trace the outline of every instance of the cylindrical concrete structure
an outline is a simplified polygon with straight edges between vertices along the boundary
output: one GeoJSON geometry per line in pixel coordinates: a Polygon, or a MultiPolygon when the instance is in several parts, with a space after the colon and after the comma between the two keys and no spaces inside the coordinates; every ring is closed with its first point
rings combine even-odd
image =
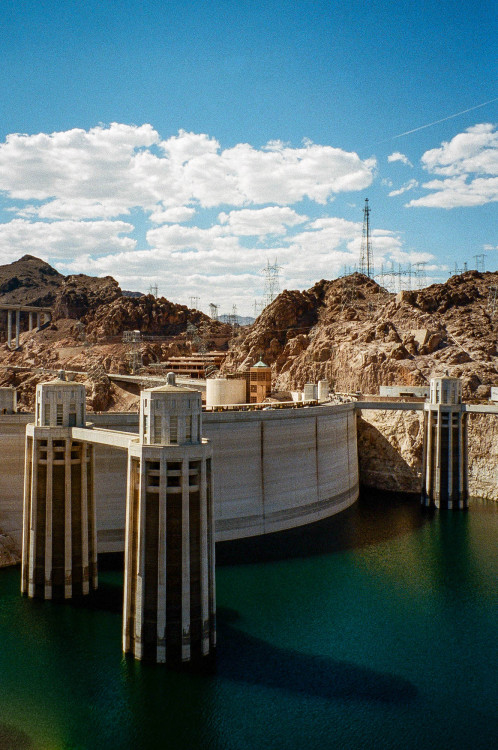
{"type": "Polygon", "coordinates": [[[12,310],[8,308],[7,315],[7,343],[9,348],[11,347],[12,339],[12,310]]]}
{"type": "Polygon", "coordinates": [[[206,406],[210,407],[227,405],[232,404],[242,404],[246,402],[246,381],[243,379],[212,378],[206,380],[206,406]]]}
{"type": "Polygon", "coordinates": [[[16,326],[15,341],[15,345],[16,349],[18,349],[20,345],[20,313],[21,313],[20,309],[16,309],[16,326]]]}
{"type": "Polygon", "coordinates": [[[211,447],[202,437],[200,392],[176,386],[169,375],[169,385],[141,392],[141,439],[129,447],[126,524],[123,634],[123,651],[132,653],[138,659],[172,663],[185,662],[213,654],[216,644],[214,556],[214,522],[211,447]]]}
{"type": "Polygon", "coordinates": [[[445,377],[433,378],[430,383],[430,401],[424,404],[424,446],[423,481],[421,501],[423,505],[451,509],[462,509],[467,507],[468,497],[467,441],[466,414],[461,402],[461,382],[458,378],[445,377]]]}
{"type": "Polygon", "coordinates": [[[93,446],[72,439],[71,426],[85,426],[85,389],[83,385],[59,380],[37,386],[35,425],[27,425],[23,521],[23,535],[21,591],[31,597],[50,599],[67,598],[88,593],[97,587],[97,551],[93,459],[93,446]]]}

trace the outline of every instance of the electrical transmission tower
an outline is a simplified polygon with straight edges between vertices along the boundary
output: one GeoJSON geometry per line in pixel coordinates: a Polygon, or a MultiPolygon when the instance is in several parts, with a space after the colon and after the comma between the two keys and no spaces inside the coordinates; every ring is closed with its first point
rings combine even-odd
{"type": "Polygon", "coordinates": [[[454,264],[454,275],[459,275],[463,273],[466,273],[468,269],[468,265],[465,261],[463,264],[463,268],[458,268],[457,263],[454,264]]]}
{"type": "Polygon", "coordinates": [[[158,296],[158,287],[157,283],[155,284],[151,284],[149,288],[149,294],[153,295],[156,299],[158,296]]]}
{"type": "Polygon", "coordinates": [[[262,302],[257,300],[254,300],[253,310],[254,318],[258,318],[262,311],[264,306],[262,302]]]}
{"type": "Polygon", "coordinates": [[[477,254],[473,256],[473,257],[475,261],[475,269],[479,272],[484,273],[485,269],[485,254],[477,254]]]}
{"type": "MultiPolygon", "coordinates": [[[[386,269],[382,263],[380,275],[378,273],[379,284],[388,291],[392,293],[400,292],[404,289],[411,290],[412,284],[412,278],[413,274],[412,265],[409,263],[405,269],[399,263],[396,271],[392,260],[389,267],[386,269]]],[[[417,270],[414,274],[418,280],[417,270]]]]}
{"type": "Polygon", "coordinates": [[[374,276],[374,266],[372,246],[371,245],[369,216],[370,212],[369,203],[368,199],[365,199],[364,215],[363,224],[359,271],[370,278],[374,276]]]}
{"type": "Polygon", "coordinates": [[[198,309],[199,301],[200,298],[197,296],[191,296],[189,297],[190,303],[190,308],[193,309],[198,309]]]}
{"type": "Polygon", "coordinates": [[[128,345],[128,359],[131,373],[134,374],[138,372],[142,366],[142,357],[140,348],[141,340],[141,332],[138,330],[128,331],[123,331],[122,342],[128,345]]]}
{"type": "Polygon", "coordinates": [[[424,289],[427,284],[426,269],[427,261],[416,262],[414,269],[417,287],[417,289],[424,289]]]}
{"type": "Polygon", "coordinates": [[[264,307],[268,306],[276,297],[279,293],[280,290],[279,285],[279,274],[282,267],[278,265],[277,258],[272,266],[268,259],[265,267],[262,271],[265,277],[264,300],[264,307]]]}
{"type": "Polygon", "coordinates": [[[230,317],[230,323],[232,326],[234,328],[238,326],[237,308],[237,304],[233,304],[232,308],[232,312],[229,317],[230,317]]]}
{"type": "Polygon", "coordinates": [[[216,321],[218,320],[218,315],[219,305],[214,303],[210,303],[209,305],[210,315],[211,319],[212,319],[216,321]]]}
{"type": "Polygon", "coordinates": [[[357,276],[356,272],[343,277],[343,284],[341,298],[341,310],[345,310],[347,308],[355,308],[357,304],[357,276]]]}

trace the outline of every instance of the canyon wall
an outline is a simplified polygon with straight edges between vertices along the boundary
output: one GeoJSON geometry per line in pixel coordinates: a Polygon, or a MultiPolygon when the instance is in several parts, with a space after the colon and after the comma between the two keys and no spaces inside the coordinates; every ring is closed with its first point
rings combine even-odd
{"type": "MultiPolygon", "coordinates": [[[[358,417],[358,446],[360,481],[362,486],[401,492],[420,493],[423,450],[423,412],[404,412],[373,410],[364,410],[358,417]]],[[[483,498],[498,501],[498,415],[486,415],[468,414],[468,425],[469,494],[471,498],[483,498]]]]}

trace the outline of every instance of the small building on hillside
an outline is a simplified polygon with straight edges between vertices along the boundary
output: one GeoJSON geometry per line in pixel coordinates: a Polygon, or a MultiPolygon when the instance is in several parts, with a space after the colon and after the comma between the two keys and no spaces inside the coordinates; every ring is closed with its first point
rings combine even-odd
{"type": "Polygon", "coordinates": [[[250,368],[250,399],[249,403],[261,403],[271,394],[271,368],[261,360],[250,368]]]}

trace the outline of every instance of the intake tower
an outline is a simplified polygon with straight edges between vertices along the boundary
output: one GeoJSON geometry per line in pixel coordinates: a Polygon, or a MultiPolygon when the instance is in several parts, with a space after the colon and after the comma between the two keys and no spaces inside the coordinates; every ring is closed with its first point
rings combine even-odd
{"type": "Polygon", "coordinates": [[[424,404],[424,456],[422,494],[421,499],[423,505],[451,509],[462,509],[467,507],[468,497],[467,425],[465,407],[462,403],[462,388],[460,379],[446,376],[431,379],[429,401],[424,404]]]}
{"type": "Polygon", "coordinates": [[[26,439],[23,518],[22,569],[21,591],[30,597],[46,599],[67,598],[88,593],[97,587],[97,555],[94,489],[93,446],[72,438],[72,427],[85,427],[85,387],[81,384],[66,381],[64,373],[60,373],[57,380],[37,385],[35,423],[26,427],[26,439]]]}
{"type": "Polygon", "coordinates": [[[134,654],[135,658],[169,663],[184,662],[213,653],[215,645],[214,523],[211,456],[211,446],[202,437],[201,392],[176,386],[174,373],[169,373],[166,386],[141,391],[140,440],[130,444],[128,455],[128,477],[125,555],[125,578],[123,632],[123,650],[134,654]]]}

